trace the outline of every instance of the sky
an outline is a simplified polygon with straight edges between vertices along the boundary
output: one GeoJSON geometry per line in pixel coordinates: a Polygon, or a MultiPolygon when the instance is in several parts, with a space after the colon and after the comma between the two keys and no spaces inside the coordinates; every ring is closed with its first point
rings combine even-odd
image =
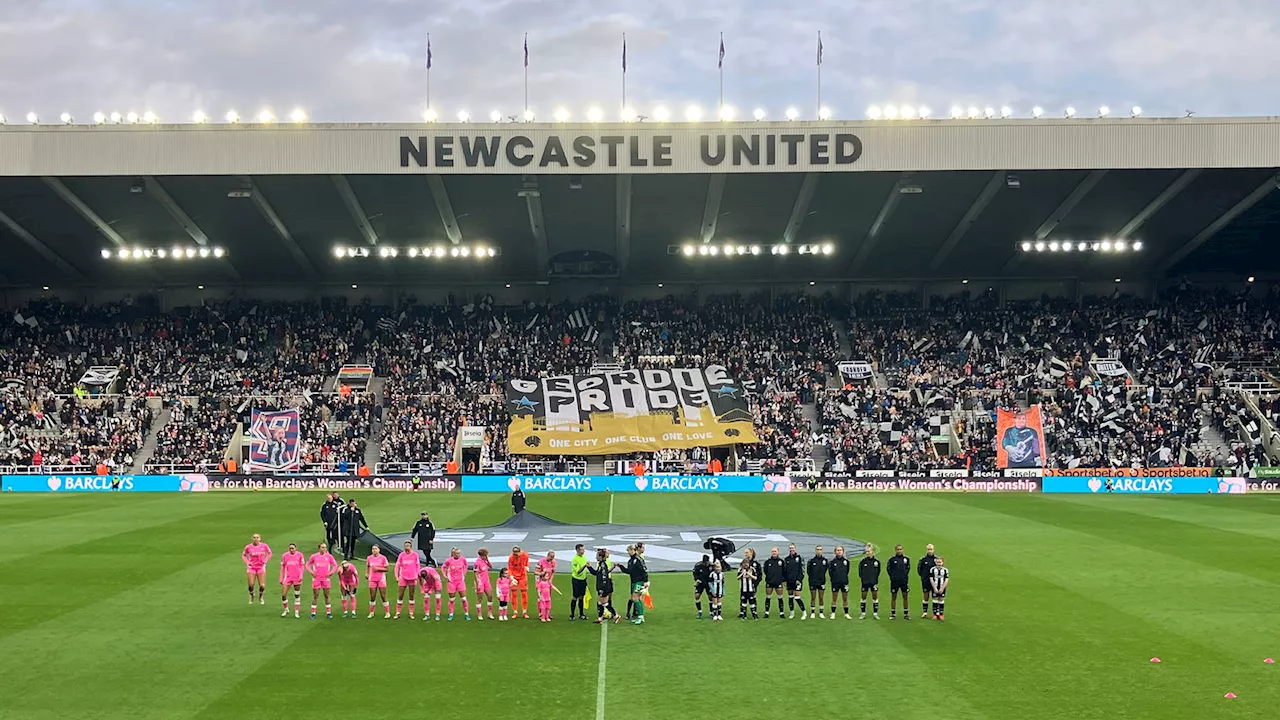
{"type": "Polygon", "coordinates": [[[65,111],[84,121],[96,111],[155,112],[162,121],[186,122],[197,109],[217,119],[233,108],[247,119],[267,107],[282,118],[298,107],[319,122],[415,122],[429,102],[425,38],[431,37],[430,104],[444,120],[464,109],[476,117],[519,114],[524,106],[523,39],[529,34],[528,104],[542,120],[562,106],[580,120],[593,105],[616,121],[623,105],[622,42],[627,39],[626,101],[642,116],[662,105],[678,116],[692,103],[711,113],[720,103],[719,41],[724,36],[723,99],[745,117],[757,106],[776,118],[793,106],[805,117],[816,117],[819,100],[817,37],[822,34],[821,101],[837,119],[862,119],[871,105],[926,106],[939,116],[954,106],[1009,107],[1019,116],[1039,105],[1053,116],[1069,105],[1088,115],[1104,104],[1119,114],[1138,104],[1148,116],[1280,115],[1280,2],[1269,0],[745,0],[648,0],[641,2],[586,0],[4,0],[0,7],[0,111],[12,121],[34,111],[49,119],[65,111]]]}

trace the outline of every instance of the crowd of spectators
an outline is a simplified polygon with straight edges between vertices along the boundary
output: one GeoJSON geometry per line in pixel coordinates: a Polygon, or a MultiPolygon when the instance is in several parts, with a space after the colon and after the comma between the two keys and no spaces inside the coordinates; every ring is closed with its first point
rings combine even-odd
{"type": "MultiPolygon", "coordinates": [[[[1269,382],[1265,363],[1276,357],[1277,293],[1237,294],[1180,287],[1152,300],[1124,297],[1000,302],[995,292],[926,299],[918,293],[865,293],[851,302],[789,294],[687,296],[621,303],[602,295],[581,301],[498,306],[484,294],[428,306],[406,296],[390,307],[335,299],[306,302],[225,300],[164,312],[147,297],[94,307],[40,300],[19,310],[12,323],[0,324],[0,450],[10,462],[132,464],[151,423],[147,397],[173,410],[160,432],[151,464],[217,464],[251,409],[300,408],[302,415],[302,454],[307,465],[360,464],[370,437],[380,441],[382,462],[437,462],[449,459],[459,423],[486,425],[485,461],[509,460],[501,389],[508,379],[583,372],[604,361],[627,367],[722,365],[748,383],[760,444],[743,448],[743,456],[766,467],[795,466],[823,446],[830,466],[840,468],[991,466],[995,463],[993,409],[1042,405],[1049,463],[1061,467],[1189,464],[1231,454],[1244,422],[1227,381],[1269,382]],[[367,362],[386,383],[381,395],[325,393],[341,364],[367,362]],[[76,382],[88,367],[104,365],[121,369],[108,400],[85,399],[76,382]],[[871,360],[879,374],[874,381],[834,391],[838,360],[871,360]],[[929,441],[940,421],[952,424],[961,443],[950,453],[929,441]],[[1228,448],[1207,447],[1200,432],[1205,423],[1222,433],[1228,448]],[[1098,376],[1097,359],[1122,361],[1121,373],[1098,376]],[[836,318],[845,323],[850,351],[842,352],[836,318]],[[819,421],[812,428],[804,409],[812,402],[819,421]]],[[[1244,461],[1261,461],[1260,441],[1240,447],[1244,461]]],[[[662,461],[706,461],[695,449],[662,461]]]]}

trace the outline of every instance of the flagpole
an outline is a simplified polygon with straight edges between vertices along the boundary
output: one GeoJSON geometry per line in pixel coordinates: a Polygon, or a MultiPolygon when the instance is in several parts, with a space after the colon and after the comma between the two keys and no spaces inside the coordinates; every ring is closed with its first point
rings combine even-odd
{"type": "Polygon", "coordinates": [[[527,33],[525,33],[524,40],[524,84],[524,114],[521,119],[523,120],[528,111],[528,69],[529,63],[527,33]]]}
{"type": "Polygon", "coordinates": [[[621,75],[622,103],[623,110],[627,107],[626,98],[626,83],[627,61],[627,55],[626,34],[622,33],[622,62],[621,66],[622,70],[621,75]]]}
{"type": "Polygon", "coordinates": [[[723,32],[721,32],[720,37],[719,74],[719,104],[717,108],[717,117],[724,105],[723,100],[723,67],[724,51],[723,32]]]}
{"type": "Polygon", "coordinates": [[[821,75],[823,47],[820,30],[818,33],[817,69],[817,111],[820,115],[822,104],[822,77],[821,75]]]}
{"type": "Polygon", "coordinates": [[[432,57],[430,38],[429,32],[427,35],[427,48],[426,79],[426,109],[431,110],[431,84],[430,79],[431,75],[432,57]]]}

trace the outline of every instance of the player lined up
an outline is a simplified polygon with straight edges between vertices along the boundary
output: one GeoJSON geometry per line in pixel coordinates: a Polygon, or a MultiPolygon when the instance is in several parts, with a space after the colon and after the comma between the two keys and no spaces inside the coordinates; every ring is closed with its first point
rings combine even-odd
{"type": "MultiPolygon", "coordinates": [[[[814,556],[805,561],[792,543],[786,556],[781,556],[775,546],[763,564],[757,561],[755,551],[747,547],[737,571],[740,589],[739,619],[759,619],[756,594],[760,583],[765,585],[764,618],[769,618],[772,611],[772,601],[777,598],[779,619],[784,618],[783,599],[787,602],[786,618],[794,618],[798,606],[801,619],[836,619],[838,603],[846,619],[852,619],[849,606],[850,563],[843,546],[836,546],[834,558],[826,558],[822,546],[815,547],[814,556]],[[803,584],[808,579],[810,607],[806,608],[803,597],[803,584]],[[830,582],[830,616],[825,612],[827,583],[830,582]]],[[[942,558],[934,555],[934,547],[931,543],[915,568],[923,593],[922,618],[944,619],[945,597],[950,574],[942,558]]],[[[711,620],[722,620],[721,608],[725,587],[724,581],[726,564],[705,555],[693,568],[695,610],[697,619],[703,619],[702,596],[707,594],[711,620]]],[[[879,584],[883,568],[871,545],[867,545],[856,570],[861,587],[859,619],[866,619],[868,594],[871,596],[873,619],[880,620],[879,584]]],[[[896,619],[898,599],[902,602],[903,619],[909,620],[908,600],[912,561],[903,554],[903,546],[897,545],[887,564],[891,596],[890,619],[896,619]]]]}

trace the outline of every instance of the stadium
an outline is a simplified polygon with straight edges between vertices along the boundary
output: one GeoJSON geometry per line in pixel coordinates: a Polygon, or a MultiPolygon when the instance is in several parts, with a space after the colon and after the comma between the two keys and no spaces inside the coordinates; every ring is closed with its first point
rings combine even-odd
{"type": "Polygon", "coordinates": [[[666,718],[850,712],[859,706],[897,717],[1268,717],[1279,700],[1268,597],[1275,591],[1277,422],[1276,295],[1280,121],[1268,118],[958,118],[860,121],[403,124],[36,122],[0,126],[0,281],[12,320],[1,332],[3,465],[0,526],[11,539],[0,596],[2,717],[292,717],[374,705],[439,714],[666,718]],[[737,620],[738,575],[728,571],[727,623],[711,625],[689,595],[700,540],[731,537],[767,556],[771,545],[846,545],[854,557],[869,543],[886,562],[900,543],[913,565],[932,543],[957,580],[945,622],[921,602],[915,574],[903,618],[890,620],[887,576],[876,608],[795,616],[737,620]],[[514,541],[535,557],[559,552],[551,624],[388,620],[364,595],[365,558],[375,544],[392,556],[425,509],[437,529],[436,560],[458,543],[470,564],[482,542],[500,559],[514,541]],[[274,616],[275,567],[288,542],[309,556],[328,530],[315,513],[328,490],[358,500],[369,530],[349,525],[361,582],[356,617],[274,616]],[[644,541],[654,565],[644,626],[568,622],[569,560],[577,541],[622,554],[644,541]],[[244,604],[240,547],[256,532],[275,550],[265,600],[244,604]],[[512,491],[526,491],[528,508],[512,517],[512,491]]]}

